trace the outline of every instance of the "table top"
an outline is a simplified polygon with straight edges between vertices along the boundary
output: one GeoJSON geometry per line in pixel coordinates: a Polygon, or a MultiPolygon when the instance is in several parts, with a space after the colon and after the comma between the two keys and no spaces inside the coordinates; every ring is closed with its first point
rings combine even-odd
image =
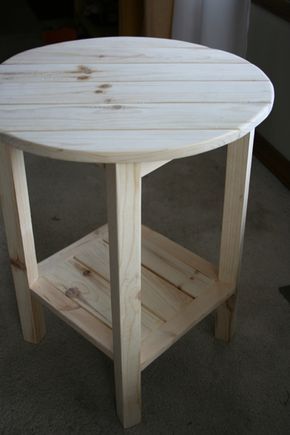
{"type": "Polygon", "coordinates": [[[272,107],[274,94],[271,82],[260,69],[241,58],[229,53],[181,41],[151,38],[113,37],[81,40],[55,44],[23,52],[5,61],[0,67],[0,141],[7,143],[32,153],[66,160],[109,163],[158,161],[188,156],[213,149],[236,140],[252,130],[267,117],[272,107]]]}

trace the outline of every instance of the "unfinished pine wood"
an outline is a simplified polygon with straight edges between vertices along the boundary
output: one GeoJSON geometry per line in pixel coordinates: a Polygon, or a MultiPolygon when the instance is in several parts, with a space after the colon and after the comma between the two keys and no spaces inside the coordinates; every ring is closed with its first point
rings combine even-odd
{"type": "Polygon", "coordinates": [[[141,346],[141,179],[140,164],[118,164],[106,166],[107,180],[107,201],[109,234],[110,266],[111,298],[115,384],[117,408],[117,413],[124,427],[130,427],[140,422],[141,418],[141,368],[140,364],[141,346]]]}
{"type": "Polygon", "coordinates": [[[154,103],[178,103],[182,101],[184,103],[200,103],[208,101],[214,98],[218,103],[226,103],[238,101],[241,103],[268,103],[268,97],[267,87],[264,81],[256,82],[240,82],[230,81],[219,84],[215,82],[197,81],[193,81],[143,82],[141,87],[138,82],[111,82],[112,86],[105,89],[99,85],[91,81],[75,83],[73,87],[70,82],[49,82],[45,88],[41,82],[36,82],[32,88],[30,82],[24,83],[13,81],[0,84],[1,104],[9,105],[12,104],[38,104],[41,98],[42,104],[68,104],[72,105],[79,104],[131,104],[154,103]]]}
{"type": "Polygon", "coordinates": [[[215,334],[217,338],[229,341],[234,333],[236,306],[237,290],[239,271],[243,245],[248,196],[253,147],[254,131],[238,141],[228,145],[224,207],[221,240],[219,270],[219,280],[229,283],[236,289],[236,293],[217,309],[216,317],[215,334]]]}
{"type": "MultiPolygon", "coordinates": [[[[141,130],[119,131],[119,135],[117,138],[115,131],[102,130],[102,143],[97,145],[98,141],[98,131],[86,131],[84,136],[84,131],[77,130],[65,131],[48,131],[30,132],[24,131],[20,132],[22,139],[20,140],[14,135],[0,135],[0,139],[5,137],[5,141],[15,147],[21,148],[24,140],[27,150],[35,154],[43,156],[66,160],[79,161],[80,153],[84,156],[83,148],[86,147],[86,161],[94,162],[96,157],[98,161],[104,160],[109,161],[113,161],[117,155],[120,162],[125,162],[129,159],[131,154],[130,150],[137,142],[146,152],[147,156],[151,158],[153,165],[158,159],[159,153],[156,149],[156,144],[158,143],[159,148],[166,147],[171,158],[174,154],[175,158],[186,157],[192,134],[198,139],[198,143],[194,149],[193,155],[208,151],[213,149],[212,138],[215,134],[215,148],[219,147],[231,142],[234,138],[242,136],[242,132],[238,130],[222,130],[218,129],[209,131],[203,130],[166,130],[167,134],[165,135],[165,130],[155,130],[141,130]],[[183,149],[177,150],[176,145],[183,143],[183,149]],[[106,153],[102,151],[105,147],[106,153]],[[72,148],[76,151],[72,153],[72,148]]],[[[145,161],[142,166],[152,162],[145,161]]]]}
{"type": "Polygon", "coordinates": [[[31,292],[34,297],[44,304],[63,320],[109,357],[113,360],[113,351],[112,330],[94,315],[87,310],[82,308],[74,299],[71,294],[68,296],[60,291],[52,282],[45,278],[40,276],[31,286],[31,292]]]}
{"type": "MultiPolygon", "coordinates": [[[[246,81],[263,81],[267,83],[268,81],[264,73],[253,65],[247,62],[229,63],[231,62],[182,62],[166,63],[162,62],[158,63],[149,62],[145,62],[130,63],[130,62],[114,64],[114,63],[99,64],[86,62],[83,66],[76,63],[56,64],[51,63],[47,64],[2,64],[0,72],[1,81],[10,83],[11,82],[35,83],[44,82],[50,83],[59,82],[66,82],[77,83],[90,81],[95,83],[107,86],[114,82],[127,82],[125,83],[138,82],[142,87],[141,82],[194,81],[220,81],[222,82],[233,81],[241,82],[246,81]]],[[[191,51],[199,53],[199,49],[191,51]]],[[[268,83],[268,92],[271,90],[268,83]]]]}
{"type": "Polygon", "coordinates": [[[159,255],[160,259],[164,259],[169,262],[169,264],[175,265],[179,264],[188,271],[191,270],[190,275],[192,278],[192,268],[194,267],[195,270],[194,275],[199,273],[203,276],[203,280],[211,279],[215,281],[218,277],[216,268],[211,263],[188,250],[158,233],[153,231],[144,225],[142,228],[143,247],[151,250],[151,252],[155,252],[159,255]]]}
{"type": "Polygon", "coordinates": [[[216,308],[233,293],[233,288],[231,285],[218,282],[214,282],[212,286],[204,290],[197,299],[186,306],[184,310],[180,311],[172,320],[167,322],[158,329],[155,334],[152,334],[144,341],[142,349],[141,362],[143,368],[147,367],[148,365],[172,345],[183,335],[202,319],[216,308]]]}
{"type": "Polygon", "coordinates": [[[9,147],[4,143],[0,143],[0,189],[2,210],[5,226],[9,256],[11,265],[15,288],[18,308],[23,335],[25,340],[32,343],[37,343],[41,340],[45,333],[45,327],[43,314],[41,305],[37,301],[32,298],[29,288],[38,277],[38,273],[31,219],[24,160],[22,151],[9,147]]]}
{"type": "MultiPolygon", "coordinates": [[[[168,48],[172,47],[172,41],[168,39],[158,38],[158,41],[154,38],[142,37],[137,37],[139,38],[129,36],[119,37],[112,36],[114,37],[90,38],[86,39],[85,46],[89,49],[109,49],[113,46],[118,49],[130,49],[136,47],[136,40],[137,42],[137,48],[168,48]]],[[[73,48],[77,51],[83,48],[83,39],[81,40],[68,41],[46,46],[49,51],[54,51],[53,47],[68,49],[73,48]]],[[[184,41],[175,40],[174,43],[176,48],[192,47],[192,45],[197,45],[199,48],[199,45],[184,41]]],[[[23,52],[24,53],[30,53],[37,49],[30,49],[23,52]]],[[[14,59],[18,54],[9,59],[14,59]]],[[[40,49],[44,49],[41,46],[40,49]]]]}
{"type": "MultiPolygon", "coordinates": [[[[142,310],[148,310],[159,318],[169,320],[167,311],[188,301],[181,287],[181,282],[192,282],[197,281],[201,291],[217,279],[217,273],[214,267],[210,263],[163,236],[143,226],[142,231],[142,296],[142,306],[142,310]],[[160,307],[152,300],[160,293],[160,307]],[[179,270],[181,281],[175,280],[179,270]],[[156,255],[159,259],[159,263],[155,265],[156,255]],[[143,303],[148,299],[148,304],[143,303]],[[161,267],[165,271],[164,275],[161,267]]],[[[39,273],[55,285],[58,289],[64,293],[71,287],[76,285],[80,282],[79,288],[80,292],[79,298],[94,310],[97,316],[99,305],[91,300],[89,281],[94,283],[96,297],[98,301],[98,290],[110,294],[110,287],[104,286],[98,287],[96,280],[102,278],[102,283],[110,280],[109,269],[109,241],[107,227],[102,227],[100,231],[95,232],[50,257],[39,264],[39,273]]],[[[142,315],[142,329],[143,327],[143,313],[142,315]]],[[[79,297],[75,295],[75,301],[79,297]]],[[[105,320],[110,323],[110,319],[105,320]]]]}
{"type": "Polygon", "coordinates": [[[103,163],[140,162],[138,163],[165,161],[210,150],[238,139],[253,130],[270,112],[273,102],[273,87],[263,72],[245,60],[229,53],[185,42],[155,38],[122,37],[118,38],[100,38],[56,44],[31,50],[12,57],[0,66],[0,138],[13,146],[41,155],[60,159],[103,163]]]}
{"type": "MultiPolygon", "coordinates": [[[[175,335],[163,343],[158,338],[166,324],[174,325],[176,319],[194,303],[205,297],[208,299],[212,295],[211,303],[215,306],[230,295],[230,287],[219,282],[216,269],[213,265],[165,237],[143,226],[142,230],[141,281],[141,369],[145,368],[190,327],[206,315],[208,308],[205,300],[202,305],[200,314],[192,308],[194,316],[189,315],[179,330],[175,329],[175,335]]],[[[43,261],[39,264],[39,277],[32,286],[33,293],[65,321],[87,338],[98,348],[113,359],[111,302],[108,227],[104,226],[43,261]]]]}
{"type": "MultiPolygon", "coordinates": [[[[157,64],[167,63],[172,64],[171,47],[158,47],[144,48],[140,47],[124,48],[119,48],[117,53],[108,48],[100,47],[88,47],[84,53],[72,44],[60,50],[53,45],[47,47],[47,51],[44,53],[42,48],[33,50],[28,58],[26,52],[17,55],[17,63],[27,64],[47,64],[50,60],[52,64],[70,64],[74,62],[81,64],[84,59],[87,64],[95,64],[96,61],[101,64],[106,64],[111,63],[115,64],[130,63],[136,63],[143,64],[146,57],[146,63],[159,63],[157,64]]],[[[206,48],[192,44],[192,46],[179,48],[176,52],[176,56],[175,63],[181,62],[182,63],[227,63],[231,64],[236,63],[245,63],[245,60],[221,50],[206,48]],[[194,58],[191,52],[193,48],[196,52],[194,58]]],[[[14,57],[5,61],[5,65],[14,65],[14,57]]]]}
{"type": "Polygon", "coordinates": [[[266,110],[263,103],[245,104],[242,111],[239,104],[219,103],[219,112],[215,107],[200,103],[187,103],[163,104],[162,111],[158,105],[144,103],[138,106],[134,105],[113,105],[103,106],[85,105],[80,107],[57,105],[31,107],[31,105],[19,105],[15,108],[9,104],[10,111],[0,107],[0,127],[6,126],[7,131],[18,134],[11,119],[11,112],[17,117],[18,128],[21,132],[27,128],[31,131],[68,131],[71,125],[71,131],[78,131],[82,130],[84,135],[87,130],[109,130],[130,129],[132,124],[136,130],[157,129],[170,130],[173,121],[178,122],[178,129],[206,129],[207,126],[213,130],[217,124],[220,129],[230,129],[238,124],[242,127],[245,123],[253,127],[256,122],[257,110],[262,107],[266,110]],[[211,116],[211,120],[206,120],[206,116],[211,116]],[[72,127],[72,117],[76,124],[72,127]]]}

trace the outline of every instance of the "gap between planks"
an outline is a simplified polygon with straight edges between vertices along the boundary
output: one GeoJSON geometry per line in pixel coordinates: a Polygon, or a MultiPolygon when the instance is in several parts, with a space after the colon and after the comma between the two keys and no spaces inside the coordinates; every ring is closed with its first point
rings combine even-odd
{"type": "MultiPolygon", "coordinates": [[[[217,101],[218,100],[213,101],[207,100],[209,101],[186,101],[182,100],[178,101],[172,101],[166,100],[168,101],[156,101],[150,102],[150,105],[164,105],[168,104],[172,105],[185,104],[183,105],[190,104],[211,104],[209,105],[216,104],[243,104],[247,105],[250,104],[267,104],[269,101],[258,101],[254,100],[250,101],[236,101],[238,100],[230,101],[221,101],[223,100],[217,101]]],[[[136,106],[142,106],[148,104],[147,102],[137,102],[135,103],[83,103],[82,106],[103,107],[110,107],[114,108],[114,106],[119,105],[127,107],[136,106]]],[[[25,103],[24,106],[38,106],[42,107],[49,106],[73,107],[73,103],[55,103],[51,102],[43,103],[39,102],[39,103],[34,102],[32,103],[25,103]]],[[[0,106],[7,106],[11,107],[16,106],[18,107],[22,105],[22,103],[1,103],[0,101],[0,106]]]]}

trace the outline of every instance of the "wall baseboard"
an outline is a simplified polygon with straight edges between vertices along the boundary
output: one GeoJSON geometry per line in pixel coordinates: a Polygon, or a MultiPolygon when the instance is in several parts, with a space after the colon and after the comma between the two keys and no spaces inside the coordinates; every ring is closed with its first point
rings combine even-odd
{"type": "Polygon", "coordinates": [[[278,151],[259,133],[257,131],[255,135],[254,148],[254,154],[274,175],[290,190],[290,161],[278,151]]]}

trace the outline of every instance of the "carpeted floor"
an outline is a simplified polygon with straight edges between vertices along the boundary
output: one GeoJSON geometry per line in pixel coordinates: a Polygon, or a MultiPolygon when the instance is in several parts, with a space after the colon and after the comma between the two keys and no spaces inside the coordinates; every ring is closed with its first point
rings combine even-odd
{"type": "MultiPolygon", "coordinates": [[[[213,338],[213,316],[209,316],[142,373],[143,422],[126,432],[131,435],[180,434],[215,435],[274,434],[285,435],[290,433],[290,304],[277,289],[290,284],[290,194],[258,161],[254,160],[252,176],[241,279],[237,331],[235,338],[230,345],[224,345],[213,338]]],[[[20,330],[2,220],[0,226],[0,435],[13,435],[120,434],[124,433],[115,415],[114,400],[113,366],[111,361],[51,313],[46,310],[47,335],[40,345],[36,346],[23,342],[20,330]]],[[[221,149],[198,157],[175,161],[146,177],[143,183],[143,222],[212,261],[217,262],[221,220],[225,159],[225,150],[221,149]]],[[[96,166],[55,161],[27,155],[26,160],[37,251],[39,261],[106,222],[104,172],[96,166]]],[[[18,30],[26,34],[0,36],[0,61],[19,51],[41,44],[40,37],[21,22],[18,30]]]]}
{"type": "MultiPolygon", "coordinates": [[[[289,252],[290,230],[290,194],[259,162],[254,161],[252,176],[241,282],[237,333],[232,343],[227,346],[215,340],[212,335],[213,323],[212,315],[203,321],[144,371],[142,376],[143,398],[143,423],[127,432],[132,434],[287,434],[290,430],[290,305],[277,289],[290,283],[289,252]]],[[[113,365],[106,357],[51,313],[46,312],[48,334],[39,346],[24,343],[21,336],[3,229],[1,224],[1,250],[0,331],[1,339],[0,362],[0,434],[120,434],[124,432],[115,416],[114,403],[113,365]]],[[[225,156],[225,150],[221,149],[201,156],[175,161],[146,177],[143,184],[143,222],[209,259],[217,262],[221,218],[225,156]]],[[[38,258],[42,259],[75,240],[106,221],[104,172],[96,166],[55,161],[27,155],[27,167],[38,258]]]]}

